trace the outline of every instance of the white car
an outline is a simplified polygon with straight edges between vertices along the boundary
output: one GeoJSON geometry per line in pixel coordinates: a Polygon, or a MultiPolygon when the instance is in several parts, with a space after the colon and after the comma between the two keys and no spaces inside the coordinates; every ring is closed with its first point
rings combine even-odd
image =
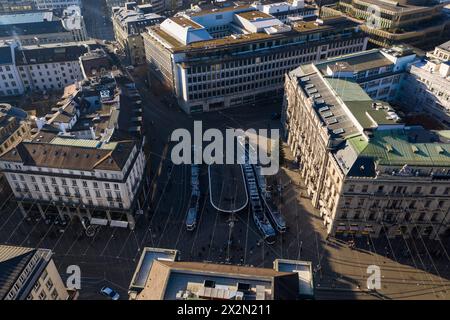
{"type": "Polygon", "coordinates": [[[112,289],[106,286],[101,288],[100,293],[105,296],[108,297],[113,300],[118,300],[120,297],[120,295],[112,289]]]}

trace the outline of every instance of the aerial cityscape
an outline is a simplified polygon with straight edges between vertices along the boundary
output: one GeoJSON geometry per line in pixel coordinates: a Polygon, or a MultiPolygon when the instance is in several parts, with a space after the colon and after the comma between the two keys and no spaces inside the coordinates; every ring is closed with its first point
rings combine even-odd
{"type": "MultiPolygon", "coordinates": [[[[194,300],[220,300],[225,306],[239,301],[304,300],[450,300],[450,0],[0,0],[0,300],[176,300],[184,304],[178,314],[190,314],[194,300]]],[[[268,315],[271,309],[255,306],[251,314],[268,315]]],[[[206,317],[221,311],[204,308],[195,315],[206,317]]]]}

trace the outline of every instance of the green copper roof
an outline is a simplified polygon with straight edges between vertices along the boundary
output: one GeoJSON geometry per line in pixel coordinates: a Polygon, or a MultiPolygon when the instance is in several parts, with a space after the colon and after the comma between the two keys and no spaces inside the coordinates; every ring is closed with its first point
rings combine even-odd
{"type": "Polygon", "coordinates": [[[337,78],[325,77],[326,80],[341,99],[363,128],[372,128],[378,125],[392,125],[397,124],[395,120],[385,118],[388,116],[386,110],[382,109],[377,110],[372,108],[372,103],[376,102],[360,87],[360,85],[350,78],[337,78]]]}
{"type": "Polygon", "coordinates": [[[408,136],[406,130],[400,129],[396,130],[376,130],[368,143],[362,136],[358,136],[348,139],[349,144],[358,152],[359,157],[368,157],[372,158],[380,164],[388,165],[401,166],[406,164],[410,165],[425,166],[450,166],[450,144],[438,142],[419,143],[415,143],[408,141],[408,136]]]}

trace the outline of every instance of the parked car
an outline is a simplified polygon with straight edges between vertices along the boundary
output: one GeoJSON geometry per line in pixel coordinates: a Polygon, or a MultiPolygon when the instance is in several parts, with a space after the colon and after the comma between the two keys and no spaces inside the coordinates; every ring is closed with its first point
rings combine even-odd
{"type": "Polygon", "coordinates": [[[102,287],[100,291],[101,294],[111,299],[112,300],[118,300],[120,297],[120,295],[112,289],[108,287],[104,286],[106,287],[102,287]]]}

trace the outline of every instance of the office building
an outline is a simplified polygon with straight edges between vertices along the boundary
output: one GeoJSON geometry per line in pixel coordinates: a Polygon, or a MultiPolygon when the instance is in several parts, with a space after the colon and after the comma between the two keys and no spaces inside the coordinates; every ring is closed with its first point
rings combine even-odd
{"type": "Polygon", "coordinates": [[[128,2],[122,7],[117,7],[113,8],[113,14],[112,18],[115,38],[120,47],[124,50],[133,65],[137,65],[145,63],[145,54],[143,41],[141,33],[144,32],[146,27],[159,23],[163,20],[163,17],[153,12],[152,6],[146,5],[137,5],[136,2],[128,2]]]}
{"type": "Polygon", "coordinates": [[[361,29],[369,35],[369,41],[378,46],[387,47],[405,43],[426,49],[448,39],[450,35],[450,21],[445,13],[443,9],[449,1],[419,0],[401,0],[397,1],[375,0],[344,0],[327,6],[323,6],[322,13],[324,16],[342,14],[361,22],[361,29]]]}
{"type": "Polygon", "coordinates": [[[81,41],[87,40],[87,38],[84,21],[82,16],[77,14],[73,15],[71,14],[65,15],[61,18],[55,16],[52,11],[34,11],[27,12],[0,14],[0,20],[2,23],[0,26],[0,42],[7,40],[14,40],[19,42],[23,45],[34,45],[54,43],[81,41]]]}
{"type": "Polygon", "coordinates": [[[34,0],[0,0],[0,14],[7,13],[25,11],[34,10],[36,9],[34,0]]]}
{"type": "MultiPolygon", "coordinates": [[[[135,2],[139,5],[144,5],[151,6],[152,12],[158,14],[162,14],[167,11],[175,10],[179,8],[183,5],[183,0],[139,0],[135,2]]],[[[114,7],[123,7],[130,0],[106,0],[106,5],[109,14],[114,7]]]]}
{"type": "Polygon", "coordinates": [[[48,249],[22,247],[18,246],[0,245],[0,300],[68,300],[74,298],[74,293],[66,288],[56,267],[52,258],[53,252],[48,249]]]}
{"type": "Polygon", "coordinates": [[[396,47],[382,50],[376,49],[332,59],[321,63],[303,65],[288,74],[285,85],[285,98],[282,120],[288,144],[300,167],[299,171],[306,185],[308,195],[319,212],[329,235],[368,235],[372,237],[383,235],[390,237],[420,237],[434,239],[449,232],[450,184],[448,179],[450,172],[450,140],[445,130],[434,130],[426,128],[417,119],[410,125],[411,113],[408,109],[397,110],[396,96],[401,97],[400,86],[410,65],[417,62],[417,56],[409,48],[396,47]]]}
{"type": "Polygon", "coordinates": [[[29,140],[23,141],[0,156],[0,167],[8,181],[23,216],[38,215],[45,219],[49,216],[56,216],[64,222],[77,216],[86,229],[90,225],[108,225],[114,227],[128,227],[133,229],[135,224],[134,215],[141,213],[146,199],[148,183],[145,168],[147,164],[143,149],[145,142],[142,132],[142,114],[140,97],[132,82],[117,71],[108,74],[95,76],[66,88],[64,95],[51,114],[36,119],[37,133],[29,140]]]}
{"type": "MultiPolygon", "coordinates": [[[[183,13],[167,19],[158,26],[149,27],[147,32],[143,34],[146,57],[150,72],[170,88],[177,99],[181,108],[188,113],[211,111],[239,105],[251,104],[282,96],[284,74],[302,63],[321,60],[342,54],[366,50],[367,37],[358,29],[357,24],[343,17],[320,19],[302,19],[294,9],[304,5],[299,1],[295,1],[288,6],[282,7],[285,12],[294,11],[292,16],[288,13],[283,13],[283,20],[289,22],[285,23],[271,15],[257,9],[258,5],[239,5],[190,13],[183,13]]],[[[266,11],[271,12],[270,5],[266,11]]]]}
{"type": "Polygon", "coordinates": [[[413,107],[414,111],[428,113],[432,115],[447,127],[450,125],[450,41],[438,46],[424,58],[409,66],[405,79],[402,85],[401,95],[399,100],[403,105],[413,107]]]}
{"type": "Polygon", "coordinates": [[[4,103],[0,103],[0,155],[6,151],[10,148],[16,145],[24,139],[30,138],[30,127],[27,121],[28,116],[26,112],[21,109],[13,107],[11,105],[4,103]]]}
{"type": "Polygon", "coordinates": [[[130,285],[129,292],[130,300],[223,300],[281,300],[314,299],[314,286],[311,262],[280,259],[275,259],[273,268],[257,268],[250,266],[178,261],[178,252],[174,250],[154,248],[144,248],[141,257],[130,285]]]}
{"type": "Polygon", "coordinates": [[[21,46],[16,42],[12,41],[0,45],[0,50],[3,54],[0,63],[0,96],[6,96],[19,95],[28,92],[47,92],[57,90],[63,90],[65,86],[72,84],[83,79],[83,75],[80,61],[80,57],[92,50],[100,47],[94,41],[78,42],[53,43],[47,44],[21,46]]]}
{"type": "Polygon", "coordinates": [[[77,6],[81,8],[82,6],[82,1],[80,0],[34,0],[36,8],[39,10],[63,10],[71,6],[77,6]]]}

